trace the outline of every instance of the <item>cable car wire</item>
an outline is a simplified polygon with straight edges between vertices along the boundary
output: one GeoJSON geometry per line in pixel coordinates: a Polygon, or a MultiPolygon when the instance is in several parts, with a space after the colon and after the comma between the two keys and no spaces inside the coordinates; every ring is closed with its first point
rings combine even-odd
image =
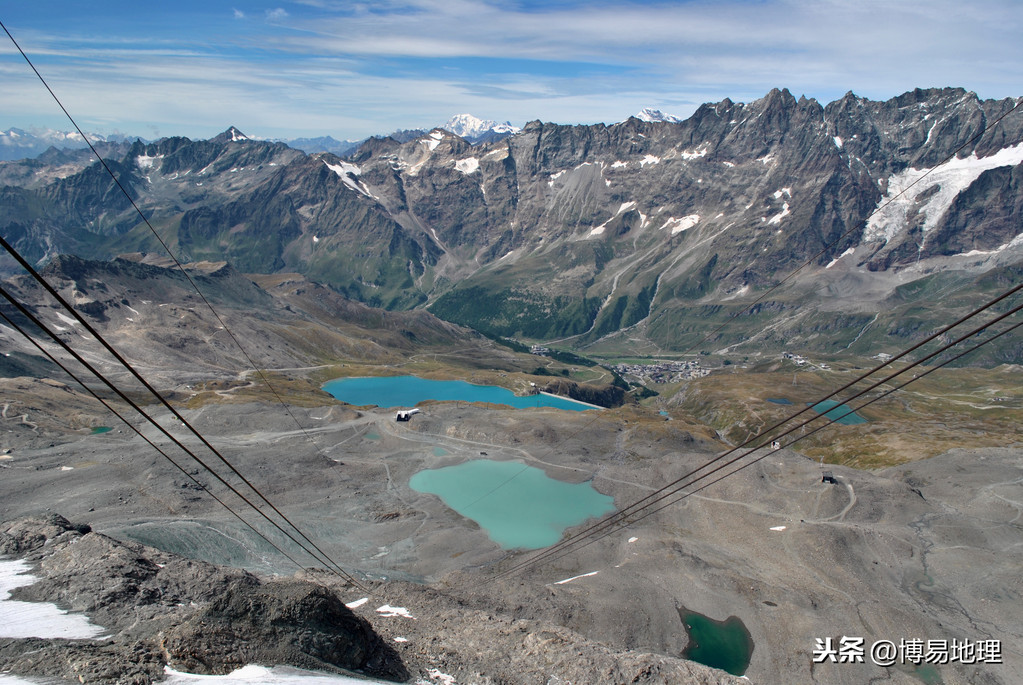
{"type": "Polygon", "coordinates": [[[177,462],[158,445],[142,432],[125,416],[120,412],[106,399],[101,396],[52,353],[45,348],[20,325],[9,317],[0,308],[0,317],[21,334],[44,355],[104,406],[143,440],[151,446],[176,468],[195,484],[226,509],[237,519],[294,564],[300,569],[305,568],[302,564],[272,541],[211,490],[177,462]]]}
{"type": "MultiPolygon", "coordinates": [[[[123,400],[207,471],[233,492],[257,513],[320,563],[336,574],[364,590],[363,586],[307,538],[292,522],[282,515],[282,517],[306,543],[299,540],[232,485],[190,449],[183,444],[99,371],[51,330],[20,302],[4,288],[0,285],[0,294],[36,326],[67,352],[123,400]],[[318,552],[319,556],[311,550],[310,546],[318,552]]],[[[222,455],[204,438],[199,436],[205,445],[226,462],[222,455]]],[[[249,485],[265,502],[270,503],[259,491],[250,484],[249,485]]],[[[154,391],[157,397],[165,406],[170,407],[163,397],[154,391]]],[[[181,417],[179,413],[170,408],[176,417],[181,417]]]]}
{"type": "MultiPolygon", "coordinates": [[[[758,457],[721,476],[654,509],[626,522],[620,522],[617,527],[611,527],[573,550],[568,550],[541,561],[548,563],[578,551],[626,527],[630,526],[679,502],[736,473],[789,446],[806,438],[875,402],[951,363],[987,344],[1023,326],[1023,322],[1020,322],[940,364],[930,368],[903,383],[856,407],[836,418],[830,417],[827,423],[805,434],[799,436],[777,449],[773,449],[758,457]]],[[[699,481],[695,481],[686,487],[699,481]]]]}
{"type": "MultiPolygon", "coordinates": [[[[783,426],[814,407],[863,380],[929,342],[945,334],[954,328],[1023,289],[1023,284],[1019,284],[896,356],[853,380],[842,387],[740,444],[732,448],[646,496],[563,540],[531,558],[516,564],[499,575],[511,573],[544,560],[565,548],[573,546],[582,540],[624,520],[630,516],[672,495],[691,484],[684,481],[750,444],[762,439],[776,429],[783,426]]],[[[981,332],[986,328],[1023,309],[1022,304],[994,319],[973,329],[953,342],[875,383],[853,396],[855,399],[930,359],[953,346],[981,332]]],[[[747,452],[698,477],[698,481],[747,456],[747,452]]],[[[786,435],[818,419],[822,415],[816,415],[779,435],[772,436],[772,440],[786,435]]],[[[764,446],[759,444],[754,450],[764,446]]]]}

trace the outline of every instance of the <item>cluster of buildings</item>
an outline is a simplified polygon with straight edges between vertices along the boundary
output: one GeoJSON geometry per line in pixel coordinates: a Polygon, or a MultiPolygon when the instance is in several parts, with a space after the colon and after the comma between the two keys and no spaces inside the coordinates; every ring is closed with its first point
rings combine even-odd
{"type": "Polygon", "coordinates": [[[700,367],[699,360],[688,360],[686,361],[658,362],[651,364],[619,364],[612,367],[619,375],[637,377],[645,381],[652,381],[658,383],[675,383],[690,379],[703,377],[709,375],[710,369],[700,367]]]}
{"type": "Polygon", "coordinates": [[[816,364],[805,358],[800,355],[788,352],[784,352],[783,358],[790,360],[798,366],[802,366],[806,365],[815,366],[823,370],[830,370],[830,365],[823,363],[818,363],[816,364]]]}

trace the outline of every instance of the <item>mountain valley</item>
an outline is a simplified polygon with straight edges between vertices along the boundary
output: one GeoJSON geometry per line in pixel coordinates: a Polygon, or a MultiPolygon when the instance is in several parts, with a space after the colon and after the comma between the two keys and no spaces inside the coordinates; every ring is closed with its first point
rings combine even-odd
{"type": "MultiPolygon", "coordinates": [[[[1023,498],[1023,338],[1010,333],[934,374],[915,368],[913,385],[888,396],[895,380],[851,404],[862,424],[807,427],[769,448],[774,426],[851,383],[836,403],[867,385],[853,380],[1018,284],[1023,271],[1023,99],[984,100],[960,88],[915,90],[883,103],[849,95],[826,105],[776,89],[757,101],[708,103],[684,121],[651,110],[614,125],[568,126],[536,121],[489,136],[467,117],[463,137],[445,129],[368,140],[344,156],[251,139],[233,127],[211,140],[111,141],[100,152],[158,237],[102,169],[80,151],[50,151],[34,159],[0,162],[0,233],[185,418],[353,577],[338,579],[250,512],[251,529],[205,493],[243,503],[108,388],[89,375],[82,388],[39,347],[80,375],[82,367],[28,322],[34,315],[190,449],[201,443],[8,255],[0,259],[4,290],[25,309],[0,302],[0,552],[28,561],[40,582],[14,591],[14,599],[54,601],[106,627],[109,641],[0,637],[0,672],[104,683],[151,683],[169,667],[217,674],[257,661],[415,683],[739,683],[738,676],[689,661],[689,612],[743,624],[752,650],[744,675],[758,683],[1012,683],[1023,668],[1020,580],[1023,498]],[[615,532],[560,557],[517,568],[537,551],[503,549],[476,520],[408,484],[417,473],[482,459],[534,466],[556,480],[593,486],[620,510],[719,457],[742,448],[745,467],[706,489],[690,486],[675,506],[625,517],[615,532]],[[345,405],[321,388],[334,378],[391,375],[464,380],[529,395],[542,390],[598,405],[583,412],[424,399],[407,422],[392,407],[345,405]],[[1002,661],[882,664],[814,661],[818,639],[1000,641],[1002,661]]],[[[892,367],[899,370],[962,333],[955,329],[892,367]]],[[[1019,295],[994,307],[975,327],[1019,304],[1019,295]]],[[[973,343],[1016,322],[978,332],[973,343]]]]}

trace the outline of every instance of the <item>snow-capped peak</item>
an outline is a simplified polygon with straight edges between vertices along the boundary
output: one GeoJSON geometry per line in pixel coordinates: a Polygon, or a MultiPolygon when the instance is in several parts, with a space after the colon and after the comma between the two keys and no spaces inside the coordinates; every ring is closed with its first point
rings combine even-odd
{"type": "Polygon", "coordinates": [[[680,123],[683,121],[681,118],[668,114],[656,109],[650,108],[643,108],[635,117],[646,122],[655,122],[680,123]]]}
{"type": "Polygon", "coordinates": [[[492,120],[482,120],[470,114],[460,114],[452,116],[443,126],[444,129],[467,140],[476,140],[490,133],[501,134],[512,134],[518,132],[519,128],[512,125],[508,122],[502,123],[492,120]]]}

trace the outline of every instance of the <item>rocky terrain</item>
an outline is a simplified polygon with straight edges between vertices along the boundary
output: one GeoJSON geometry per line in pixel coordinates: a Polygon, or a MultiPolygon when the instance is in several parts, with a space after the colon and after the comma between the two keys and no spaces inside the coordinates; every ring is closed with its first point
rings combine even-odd
{"type": "MultiPolygon", "coordinates": [[[[915,90],[883,103],[852,95],[826,105],[778,89],[751,103],[707,103],[685,122],[634,119],[608,126],[565,126],[535,121],[503,140],[473,144],[441,128],[409,140],[371,139],[344,160],[326,152],[308,155],[281,144],[249,140],[234,128],[207,142],[174,137],[113,151],[109,163],[166,240],[188,261],[226,260],[243,272],[302,274],[360,301],[390,309],[428,307],[439,316],[489,334],[551,340],[601,353],[641,348],[648,354],[687,350],[806,260],[810,266],[704,346],[747,353],[791,347],[818,352],[898,348],[949,313],[933,299],[970,304],[1016,276],[1021,258],[1019,177],[1023,153],[1023,118],[1015,100],[983,101],[961,88],[915,90]]],[[[129,250],[154,251],[155,239],[100,168],[13,162],[2,165],[3,232],[32,261],[65,252],[103,260],[129,250]]],[[[1019,362],[1019,349],[1002,347],[1001,361],[1019,362]]]]}
{"type": "Polygon", "coordinates": [[[679,504],[567,557],[501,579],[494,575],[526,556],[498,548],[476,524],[407,485],[414,472],[488,454],[490,458],[535,464],[559,479],[591,482],[622,506],[715,454],[716,441],[707,431],[632,408],[589,414],[551,410],[501,410],[429,402],[410,424],[396,424],[389,410],[296,409],[311,435],[305,438],[267,405],[227,403],[187,411],[188,416],[371,593],[345,585],[323,571],[296,568],[184,480],[158,455],[123,431],[86,435],[43,429],[42,410],[30,416],[49,443],[26,443],[6,456],[0,504],[5,551],[31,560],[43,581],[18,593],[17,599],[45,599],[88,614],[115,634],[104,644],[3,640],[3,670],[74,677],[75,663],[98,682],[143,682],[167,662],[193,671],[224,672],[246,660],[329,670],[328,666],[406,668],[409,680],[425,680],[434,668],[461,683],[636,682],[734,682],[733,678],[679,660],[687,642],[678,607],[715,618],[740,617],[756,644],[747,676],[754,682],[962,682],[1011,683],[1023,660],[1019,650],[1019,491],[1023,460],[1020,449],[961,450],[875,474],[832,465],[838,485],[822,483],[817,462],[786,450],[679,504]],[[933,668],[811,662],[816,638],[860,635],[866,639],[1001,640],[1003,664],[945,664],[933,668]],[[354,662],[331,662],[314,648],[339,636],[303,637],[317,627],[274,619],[268,628],[256,619],[291,616],[314,599],[327,603],[317,611],[363,636],[354,662]],[[371,626],[355,621],[311,581],[325,586],[371,626]],[[52,527],[51,514],[60,511],[78,524],[52,527]],[[384,605],[407,610],[388,617],[384,605]]]}

